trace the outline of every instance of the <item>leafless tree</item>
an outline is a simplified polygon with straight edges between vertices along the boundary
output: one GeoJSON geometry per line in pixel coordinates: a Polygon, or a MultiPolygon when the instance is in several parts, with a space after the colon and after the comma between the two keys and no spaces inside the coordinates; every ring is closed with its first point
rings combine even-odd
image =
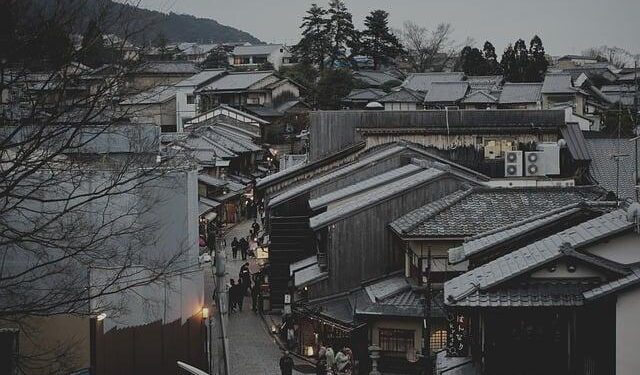
{"type": "Polygon", "coordinates": [[[634,56],[628,51],[622,48],[615,46],[608,46],[605,45],[597,47],[593,47],[583,51],[583,55],[591,57],[598,58],[599,60],[608,62],[612,65],[618,68],[623,68],[630,62],[634,60],[634,56]]]}
{"type": "MultiPolygon", "coordinates": [[[[163,228],[155,210],[185,186],[179,179],[193,167],[177,157],[160,154],[156,127],[131,125],[131,119],[137,115],[117,106],[129,75],[138,68],[139,62],[125,57],[131,37],[145,30],[139,19],[129,30],[126,8],[105,9],[94,9],[99,24],[119,22],[121,32],[118,40],[109,44],[116,61],[100,69],[89,69],[78,62],[92,45],[103,40],[85,40],[80,47],[68,44],[68,36],[85,25],[84,1],[50,1],[47,11],[30,8],[21,0],[7,0],[0,5],[2,21],[0,57],[0,92],[2,96],[0,119],[0,328],[12,327],[37,340],[39,325],[32,323],[39,318],[64,315],[95,316],[94,302],[138,287],[160,282],[173,276],[195,271],[189,250],[193,248],[188,236],[175,240],[180,244],[163,252],[163,228]]],[[[73,341],[37,351],[22,354],[16,359],[21,371],[57,374],[73,369],[73,341]]],[[[101,303],[100,312],[115,311],[123,306],[101,303]]]]}
{"type": "Polygon", "coordinates": [[[414,72],[437,71],[441,71],[456,57],[458,49],[451,37],[454,28],[448,23],[444,23],[438,24],[434,30],[430,30],[411,21],[407,21],[403,24],[403,28],[399,33],[406,52],[406,57],[411,67],[414,72]]]}

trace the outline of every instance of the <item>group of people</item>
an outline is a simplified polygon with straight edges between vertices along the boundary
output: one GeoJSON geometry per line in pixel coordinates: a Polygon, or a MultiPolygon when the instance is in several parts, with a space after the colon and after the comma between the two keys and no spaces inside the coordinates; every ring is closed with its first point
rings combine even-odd
{"type": "MultiPolygon", "coordinates": [[[[331,346],[320,346],[318,353],[318,360],[316,366],[316,375],[339,375],[354,374],[354,366],[353,353],[351,349],[346,346],[336,353],[331,346]]],[[[294,363],[288,351],[285,351],[279,363],[282,375],[291,375],[292,373],[294,363]]]]}
{"type": "Polygon", "coordinates": [[[252,276],[252,275],[249,269],[249,263],[244,263],[240,269],[237,282],[233,279],[230,280],[229,298],[230,300],[230,312],[236,311],[240,312],[243,310],[244,298],[248,295],[250,295],[252,300],[252,311],[257,312],[260,310],[260,303],[259,299],[260,291],[260,287],[263,282],[263,278],[260,272],[252,276]]]}
{"type": "MultiPolygon", "coordinates": [[[[251,248],[249,240],[247,238],[243,237],[238,240],[238,238],[234,237],[231,243],[232,252],[232,256],[234,260],[236,260],[239,252],[242,260],[247,260],[247,256],[255,256],[251,248]]],[[[259,237],[260,225],[255,221],[254,221],[248,237],[251,240],[258,241],[259,237]]]]}

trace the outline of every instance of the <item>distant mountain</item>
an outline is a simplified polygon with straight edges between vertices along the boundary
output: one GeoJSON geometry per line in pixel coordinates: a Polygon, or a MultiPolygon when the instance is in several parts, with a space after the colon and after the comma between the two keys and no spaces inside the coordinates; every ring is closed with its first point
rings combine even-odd
{"type": "Polygon", "coordinates": [[[54,4],[61,3],[76,10],[81,5],[80,16],[87,20],[97,14],[101,14],[101,10],[108,9],[114,22],[108,22],[103,31],[121,36],[124,30],[133,23],[138,28],[144,28],[144,32],[132,38],[134,42],[152,41],[161,38],[169,42],[199,42],[206,43],[241,42],[260,43],[260,40],[248,33],[229,26],[222,25],[215,20],[174,13],[164,13],[140,8],[111,0],[28,0],[38,9],[51,10],[54,4]]]}

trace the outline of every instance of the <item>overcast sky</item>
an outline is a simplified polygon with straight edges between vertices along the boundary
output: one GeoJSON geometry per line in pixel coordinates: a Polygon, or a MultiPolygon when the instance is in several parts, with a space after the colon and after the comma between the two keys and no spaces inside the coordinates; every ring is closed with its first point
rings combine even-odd
{"type": "MultiPolygon", "coordinates": [[[[539,34],[548,53],[555,55],[580,52],[586,48],[605,44],[618,46],[640,54],[640,0],[416,0],[346,0],[347,5],[353,14],[356,27],[360,28],[366,14],[375,9],[384,9],[390,13],[392,27],[400,27],[405,20],[411,20],[427,27],[432,27],[441,22],[449,22],[455,27],[455,39],[463,41],[468,37],[472,37],[480,48],[486,39],[492,41],[498,51],[502,51],[506,45],[521,37],[528,42],[534,34],[539,34]]],[[[292,44],[299,38],[299,24],[304,13],[313,2],[326,6],[327,0],[141,0],[143,7],[168,12],[184,13],[214,19],[222,24],[232,26],[248,32],[264,41],[292,44]]]]}

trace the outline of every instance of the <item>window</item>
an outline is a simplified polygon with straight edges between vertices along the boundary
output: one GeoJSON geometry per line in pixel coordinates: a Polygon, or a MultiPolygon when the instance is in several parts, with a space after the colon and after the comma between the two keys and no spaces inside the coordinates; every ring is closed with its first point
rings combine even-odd
{"type": "Polygon", "coordinates": [[[17,373],[17,360],[19,351],[18,340],[19,331],[16,329],[0,329],[0,374],[12,374],[17,373]]]}
{"type": "Polygon", "coordinates": [[[195,96],[192,94],[187,94],[186,98],[187,104],[195,104],[195,96]]]}
{"type": "Polygon", "coordinates": [[[248,57],[240,57],[236,56],[235,58],[234,56],[234,65],[243,65],[250,64],[250,58],[248,57]]]}
{"type": "Polygon", "coordinates": [[[446,347],[447,339],[447,331],[445,330],[437,330],[431,334],[430,339],[430,348],[433,352],[441,350],[445,348],[446,347]]]}
{"type": "Polygon", "coordinates": [[[379,345],[383,352],[394,355],[405,356],[407,353],[415,351],[414,338],[415,334],[415,330],[389,329],[379,329],[379,345]]]}
{"type": "Polygon", "coordinates": [[[263,64],[268,62],[268,61],[266,56],[257,56],[253,58],[253,63],[256,64],[263,64]]]}

